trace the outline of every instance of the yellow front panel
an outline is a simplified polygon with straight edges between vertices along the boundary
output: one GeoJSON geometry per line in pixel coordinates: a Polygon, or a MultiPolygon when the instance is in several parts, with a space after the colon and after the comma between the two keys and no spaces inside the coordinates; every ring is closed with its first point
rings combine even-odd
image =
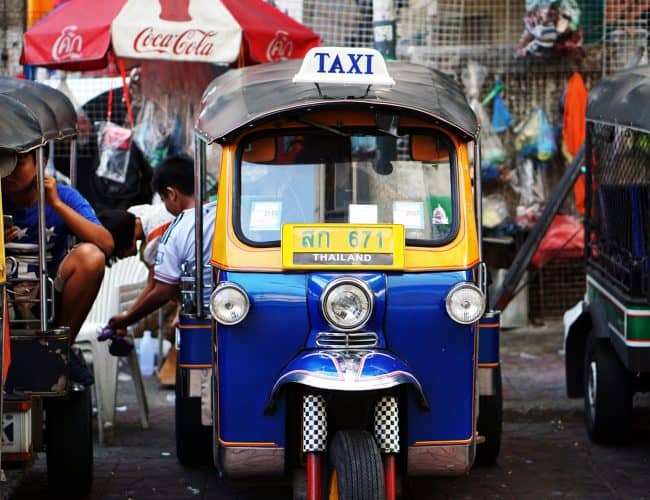
{"type": "MultiPolygon", "coordinates": [[[[462,269],[470,268],[479,263],[479,254],[470,168],[466,144],[454,137],[450,136],[455,148],[458,168],[457,182],[459,223],[457,235],[450,243],[436,247],[419,247],[405,246],[403,253],[403,265],[399,267],[405,271],[428,271],[462,269]]],[[[281,272],[285,270],[298,268],[284,266],[281,247],[253,247],[240,241],[234,233],[233,224],[233,171],[237,143],[224,146],[222,154],[221,173],[219,184],[218,205],[212,256],[212,264],[222,269],[265,272],[281,272]]],[[[275,123],[262,128],[279,126],[275,123]]],[[[340,268],[351,269],[349,265],[340,268]]],[[[336,224],[326,224],[328,228],[336,224]]]]}
{"type": "Polygon", "coordinates": [[[355,224],[285,224],[282,228],[282,266],[287,269],[348,269],[356,267],[366,269],[404,269],[404,229],[403,225],[355,224]]]}

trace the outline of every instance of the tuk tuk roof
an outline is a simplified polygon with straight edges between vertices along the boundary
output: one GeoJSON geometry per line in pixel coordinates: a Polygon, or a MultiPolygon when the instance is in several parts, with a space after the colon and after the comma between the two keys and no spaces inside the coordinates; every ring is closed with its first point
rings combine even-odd
{"type": "Polygon", "coordinates": [[[387,61],[388,70],[397,83],[391,88],[371,87],[366,97],[366,86],[340,86],[325,83],[320,86],[323,96],[319,95],[319,89],[312,83],[293,83],[292,79],[300,67],[300,59],[253,66],[229,71],[213,80],[204,93],[195,129],[208,142],[225,141],[229,135],[239,132],[247,127],[269,121],[282,113],[312,109],[336,109],[341,103],[358,105],[358,109],[406,109],[415,115],[434,120],[458,133],[467,140],[475,139],[479,129],[477,120],[464,95],[455,81],[442,73],[423,66],[395,61],[387,61]]]}
{"type": "Polygon", "coordinates": [[[601,80],[590,90],[586,115],[588,121],[622,126],[650,132],[650,65],[645,65],[616,73],[601,80]]]}
{"type": "Polygon", "coordinates": [[[10,77],[0,77],[0,112],[2,116],[0,123],[0,148],[12,150],[20,153],[28,151],[42,145],[49,140],[66,138],[75,136],[77,132],[77,116],[72,104],[65,94],[44,84],[10,77]]]}

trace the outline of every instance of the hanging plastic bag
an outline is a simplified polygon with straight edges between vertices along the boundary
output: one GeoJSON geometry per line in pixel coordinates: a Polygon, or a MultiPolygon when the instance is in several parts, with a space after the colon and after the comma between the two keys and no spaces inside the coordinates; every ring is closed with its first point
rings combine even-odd
{"type": "Polygon", "coordinates": [[[540,161],[547,161],[553,157],[557,150],[553,129],[544,111],[540,107],[536,107],[525,121],[515,138],[515,148],[522,156],[536,159],[540,161]]]}
{"type": "Polygon", "coordinates": [[[130,150],[133,133],[131,129],[123,127],[109,121],[97,122],[98,140],[99,164],[95,173],[99,177],[123,184],[126,179],[128,166],[130,155],[130,150]]]}
{"type": "Polygon", "coordinates": [[[482,223],[485,228],[491,230],[496,230],[506,225],[510,219],[506,201],[503,195],[499,193],[495,193],[484,196],[483,200],[482,223]]]}
{"type": "Polygon", "coordinates": [[[138,123],[134,129],[134,137],[133,139],[145,156],[152,168],[157,167],[168,154],[170,136],[170,132],[168,126],[168,114],[166,110],[161,108],[153,101],[145,98],[138,119],[138,123]]]}
{"type": "Polygon", "coordinates": [[[495,133],[501,133],[507,131],[513,120],[513,118],[506,106],[504,100],[500,94],[496,94],[494,98],[491,125],[492,131],[495,133]]]}

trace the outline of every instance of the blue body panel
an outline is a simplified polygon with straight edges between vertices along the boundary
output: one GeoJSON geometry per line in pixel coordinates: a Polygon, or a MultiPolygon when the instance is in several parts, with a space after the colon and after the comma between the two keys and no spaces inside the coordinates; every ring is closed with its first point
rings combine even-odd
{"type": "Polygon", "coordinates": [[[314,372],[323,377],[339,378],[340,374],[331,356],[313,348],[317,331],[331,331],[318,308],[320,292],[331,279],[346,274],[361,278],[368,284],[376,298],[373,317],[364,330],[377,332],[380,338],[378,349],[372,349],[362,366],[361,377],[368,380],[403,371],[406,375],[404,382],[418,381],[431,408],[425,411],[415,391],[409,391],[408,442],[463,440],[470,439],[473,427],[474,369],[476,358],[476,327],[457,324],[450,319],[445,308],[445,297],[456,282],[471,280],[470,272],[448,272],[408,274],[360,273],[239,273],[220,271],[220,280],[236,282],[248,293],[251,303],[249,315],[241,324],[229,327],[217,325],[218,378],[220,409],[220,439],[226,442],[271,442],[284,447],[286,411],[282,400],[277,403],[272,414],[265,414],[265,406],[276,382],[284,375],[298,369],[307,374],[314,372]]]}
{"type": "Polygon", "coordinates": [[[457,282],[470,280],[470,272],[437,272],[439,273],[399,274],[388,276],[387,304],[385,326],[388,348],[407,361],[421,383],[430,407],[429,411],[423,410],[414,398],[409,398],[407,439],[410,446],[416,442],[465,440],[472,437],[473,421],[474,375],[476,337],[475,326],[458,324],[451,319],[446,311],[445,299],[451,287],[457,282]]]}
{"type": "Polygon", "coordinates": [[[179,365],[201,365],[199,366],[211,365],[213,360],[212,351],[212,322],[208,319],[199,319],[182,315],[179,316],[179,365]]]}
{"type": "Polygon", "coordinates": [[[272,415],[265,415],[265,407],[275,382],[284,367],[303,347],[309,331],[309,324],[306,295],[306,276],[300,274],[233,273],[221,270],[220,281],[229,281],[239,284],[247,293],[251,303],[250,312],[242,323],[232,326],[217,325],[216,332],[217,337],[219,409],[219,438],[226,442],[257,442],[274,443],[280,446],[285,445],[285,407],[281,403],[272,415]]]}
{"type": "Polygon", "coordinates": [[[485,317],[480,320],[479,345],[479,364],[491,364],[500,362],[499,351],[500,317],[500,313],[493,313],[491,317],[485,317]]]}

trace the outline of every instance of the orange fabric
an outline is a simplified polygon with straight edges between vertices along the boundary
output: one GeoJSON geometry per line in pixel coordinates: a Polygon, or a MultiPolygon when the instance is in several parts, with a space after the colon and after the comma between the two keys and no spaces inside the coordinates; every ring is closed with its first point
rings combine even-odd
{"type": "Polygon", "coordinates": [[[8,304],[7,299],[5,294],[4,300],[3,325],[3,371],[2,376],[3,384],[6,380],[7,373],[11,360],[10,340],[9,327],[9,315],[8,304]]]}
{"type": "Polygon", "coordinates": [[[168,223],[162,225],[158,227],[149,233],[148,237],[146,242],[148,243],[155,239],[155,238],[160,237],[163,235],[171,223],[172,222],[168,222],[168,223]]]}
{"type": "MultiPolygon", "coordinates": [[[[586,111],[588,96],[588,92],[581,76],[578,72],[574,72],[568,81],[564,105],[563,128],[562,134],[564,146],[566,150],[573,158],[576,154],[584,142],[586,135],[586,111]]],[[[577,208],[580,214],[584,215],[584,206],[585,190],[584,179],[581,175],[577,180],[574,186],[574,192],[577,208]]]]}

